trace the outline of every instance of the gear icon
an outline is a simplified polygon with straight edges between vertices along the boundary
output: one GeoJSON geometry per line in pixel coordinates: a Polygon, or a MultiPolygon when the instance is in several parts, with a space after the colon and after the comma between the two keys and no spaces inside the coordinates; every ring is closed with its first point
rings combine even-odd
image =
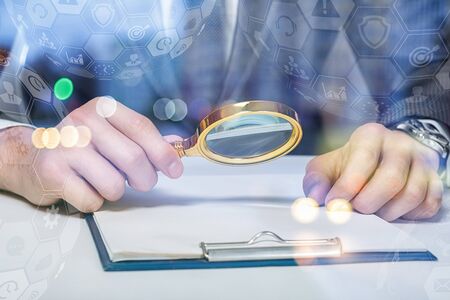
{"type": "Polygon", "coordinates": [[[53,204],[51,207],[46,209],[46,213],[43,217],[43,218],[45,222],[45,227],[51,230],[58,225],[58,219],[60,218],[59,211],[59,207],[58,207],[53,204]]]}

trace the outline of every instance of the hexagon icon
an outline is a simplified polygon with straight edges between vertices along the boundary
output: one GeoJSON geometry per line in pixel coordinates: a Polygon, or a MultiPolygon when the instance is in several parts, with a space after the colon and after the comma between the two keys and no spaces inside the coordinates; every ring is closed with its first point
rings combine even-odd
{"type": "Polygon", "coordinates": [[[120,27],[118,31],[117,35],[121,41],[125,46],[132,47],[140,46],[145,47],[147,44],[157,31],[155,26],[149,17],[145,16],[140,16],[138,17],[129,17],[120,27]]]}
{"type": "Polygon", "coordinates": [[[430,300],[447,300],[450,296],[450,266],[443,266],[439,267],[434,267],[431,272],[426,281],[424,287],[427,295],[430,300]]]}
{"type": "Polygon", "coordinates": [[[89,56],[85,51],[85,50],[81,48],[71,47],[63,47],[60,52],[60,57],[64,60],[66,64],[80,67],[85,68],[92,62],[92,60],[89,56]]]}
{"type": "Polygon", "coordinates": [[[118,27],[122,22],[125,16],[123,11],[116,1],[110,0],[99,0],[95,1],[89,1],[85,9],[83,10],[82,17],[91,29],[95,32],[105,32],[112,33],[116,31],[118,27]]]}
{"type": "Polygon", "coordinates": [[[85,49],[87,52],[94,60],[111,61],[115,60],[122,51],[123,50],[123,46],[115,36],[111,34],[92,34],[85,46],[85,49]]]}
{"type": "Polygon", "coordinates": [[[315,71],[311,65],[301,52],[288,49],[280,48],[276,60],[278,65],[289,78],[291,80],[295,81],[299,83],[307,86],[311,84],[316,75],[315,71]]]}
{"type": "Polygon", "coordinates": [[[90,73],[91,72],[100,79],[111,79],[109,78],[116,76],[120,71],[120,69],[115,62],[99,62],[95,61],[89,68],[90,73]]]}
{"type": "Polygon", "coordinates": [[[208,17],[212,12],[215,6],[216,0],[203,0],[203,2],[201,6],[201,11],[203,19],[204,18],[208,17]]]}
{"type": "Polygon", "coordinates": [[[124,7],[127,13],[132,15],[137,14],[149,13],[152,9],[155,3],[155,1],[128,1],[126,0],[121,2],[124,7]]]}
{"type": "Polygon", "coordinates": [[[117,64],[119,64],[120,67],[125,68],[141,67],[145,65],[149,62],[151,58],[146,48],[134,48],[130,49],[125,49],[116,60],[117,64]]]}
{"type": "Polygon", "coordinates": [[[427,78],[423,79],[411,79],[405,80],[395,93],[391,97],[397,102],[404,101],[408,103],[418,103],[427,101],[429,97],[441,93],[442,89],[441,88],[434,78],[427,78]]]}
{"type": "Polygon", "coordinates": [[[299,7],[295,3],[273,2],[269,10],[266,23],[273,35],[279,46],[300,50],[310,30],[311,29],[300,11],[299,7]]]}
{"type": "Polygon", "coordinates": [[[185,13],[186,9],[183,0],[174,0],[172,1],[158,1],[152,9],[151,14],[151,18],[156,26],[160,30],[165,30],[176,27],[181,19],[185,13]]]}
{"type": "Polygon", "coordinates": [[[13,53],[10,52],[3,49],[0,49],[0,72],[3,74],[7,74],[15,76],[18,73],[20,66],[19,58],[13,53]]]}
{"type": "Polygon", "coordinates": [[[394,6],[400,16],[408,29],[412,31],[417,30],[436,30],[440,29],[446,17],[450,11],[450,1],[440,1],[418,0],[413,1],[403,0],[397,0],[394,6]],[[426,13],[426,17],[420,17],[425,13],[426,13]]]}
{"type": "Polygon", "coordinates": [[[86,69],[75,66],[69,66],[66,71],[70,73],[81,77],[88,78],[90,79],[95,77],[96,76],[87,70],[86,69]]]}
{"type": "Polygon", "coordinates": [[[376,56],[390,56],[402,39],[405,33],[400,23],[390,8],[377,8],[359,7],[351,18],[351,19],[346,29],[346,33],[354,47],[355,51],[361,55],[376,56]]]}
{"type": "Polygon", "coordinates": [[[28,278],[30,282],[36,282],[41,280],[46,279],[55,274],[62,261],[58,240],[52,240],[45,242],[41,242],[31,257],[26,266],[25,271],[28,278]]]}
{"type": "Polygon", "coordinates": [[[36,211],[32,219],[33,225],[38,235],[41,240],[45,240],[57,238],[63,230],[64,227],[67,222],[67,216],[68,214],[67,207],[64,201],[60,200],[58,203],[54,204],[49,207],[42,207],[37,210],[36,211]]]}
{"type": "Polygon", "coordinates": [[[277,43],[268,27],[262,22],[260,22],[252,18],[248,20],[247,32],[243,32],[246,38],[255,55],[259,58],[261,56],[268,56],[272,60],[274,57],[278,48],[277,43]]]}
{"type": "Polygon", "coordinates": [[[0,272],[0,294],[3,299],[18,299],[23,293],[27,287],[28,287],[29,283],[25,274],[25,272],[22,268],[21,270],[17,270],[6,272],[0,272]]]}
{"type": "Polygon", "coordinates": [[[0,257],[2,257],[2,263],[0,266],[0,271],[13,270],[11,269],[23,268],[38,245],[38,240],[30,222],[9,222],[4,224],[0,229],[0,257]]]}
{"type": "Polygon", "coordinates": [[[406,76],[411,77],[421,77],[434,75],[439,69],[449,55],[447,48],[441,37],[438,33],[432,33],[428,34],[414,34],[408,35],[406,39],[395,54],[394,59],[395,61],[406,76]]]}
{"type": "Polygon", "coordinates": [[[33,97],[50,103],[52,98],[52,92],[49,86],[41,76],[35,72],[29,69],[24,67],[19,73],[19,78],[20,80],[33,97]]]}
{"type": "Polygon", "coordinates": [[[26,10],[35,25],[49,28],[52,27],[54,21],[56,17],[57,13],[55,9],[50,0],[29,0],[26,6],[26,10]]]}
{"type": "Polygon", "coordinates": [[[355,5],[353,0],[318,0],[310,1],[298,0],[298,4],[302,11],[312,28],[316,29],[333,30],[338,30],[342,28],[349,16],[353,9],[355,5]]]}
{"type": "Polygon", "coordinates": [[[86,4],[87,0],[52,0],[53,3],[56,9],[59,13],[68,14],[76,14],[74,15],[80,14],[82,10],[86,4]]]}
{"type": "Polygon", "coordinates": [[[33,100],[31,96],[26,89],[23,88],[23,87],[17,78],[4,74],[0,78],[0,111],[4,113],[10,113],[24,115],[27,113],[29,107],[33,100]]]}
{"type": "Polygon", "coordinates": [[[403,79],[400,73],[389,59],[372,59],[362,58],[355,65],[348,76],[350,82],[357,90],[361,95],[385,97],[390,95],[399,86],[403,79]]]}
{"type": "Polygon", "coordinates": [[[303,49],[304,54],[318,72],[319,74],[340,77],[347,76],[356,62],[357,58],[353,50],[343,32],[316,30],[312,30],[305,42],[303,49]],[[324,44],[328,47],[319,46],[324,44]]]}
{"type": "Polygon", "coordinates": [[[450,60],[447,60],[447,61],[442,68],[441,68],[436,76],[436,77],[440,84],[444,89],[449,90],[450,88],[450,60]]]}
{"type": "Polygon", "coordinates": [[[36,300],[42,297],[47,289],[48,285],[46,280],[42,280],[29,285],[23,293],[21,297],[21,299],[25,299],[36,300]]]}
{"type": "Polygon", "coordinates": [[[159,31],[152,40],[147,47],[152,55],[154,56],[158,56],[166,54],[170,52],[175,46],[179,40],[178,34],[177,34],[176,30],[172,29],[171,30],[159,31]]]}
{"type": "Polygon", "coordinates": [[[57,37],[55,36],[53,32],[47,29],[43,28],[36,27],[34,31],[33,37],[37,45],[39,45],[45,52],[52,53],[56,54],[59,49],[61,48],[61,44],[57,37]]]}
{"type": "Polygon", "coordinates": [[[191,9],[187,10],[181,20],[177,26],[177,31],[180,38],[184,38],[195,34],[200,30],[202,23],[202,18],[201,13],[199,8],[194,8],[196,9],[191,9]]]}
{"type": "Polygon", "coordinates": [[[65,46],[71,46],[80,48],[83,47],[89,38],[91,33],[91,31],[87,26],[81,19],[79,15],[67,15],[59,14],[56,19],[54,24],[52,30],[55,35],[61,42],[65,46]]]}
{"type": "Polygon", "coordinates": [[[264,21],[267,15],[270,5],[270,0],[261,0],[257,1],[251,0],[242,0],[244,1],[240,1],[243,5],[242,9],[245,9],[248,14],[253,18],[263,21],[264,21]]]}
{"type": "Polygon", "coordinates": [[[355,118],[355,116],[351,116],[351,110],[349,109],[352,103],[353,103],[358,99],[359,95],[355,90],[348,82],[345,78],[325,76],[320,75],[314,83],[313,88],[319,96],[325,100],[325,104],[322,109],[333,114],[341,116],[355,118]]]}
{"type": "Polygon", "coordinates": [[[57,125],[61,120],[61,118],[52,105],[49,103],[35,99],[32,104],[30,110],[29,108],[28,117],[32,124],[38,127],[53,127],[57,125]]]}
{"type": "Polygon", "coordinates": [[[351,105],[351,109],[357,113],[360,117],[360,120],[367,122],[374,122],[378,120],[383,111],[382,107],[387,106],[392,106],[392,100],[388,98],[376,98],[369,96],[360,97],[357,101],[351,105]]]}
{"type": "MultiPolygon", "coordinates": [[[[355,0],[355,4],[359,7],[360,6],[368,6],[373,7],[374,5],[374,4],[373,0],[355,0]]],[[[392,6],[395,1],[396,0],[377,0],[376,5],[379,7],[383,7],[392,6]]]]}
{"type": "Polygon", "coordinates": [[[193,37],[191,36],[185,38],[180,40],[170,52],[169,54],[172,59],[177,57],[184,53],[192,44],[193,42],[193,37]]]}

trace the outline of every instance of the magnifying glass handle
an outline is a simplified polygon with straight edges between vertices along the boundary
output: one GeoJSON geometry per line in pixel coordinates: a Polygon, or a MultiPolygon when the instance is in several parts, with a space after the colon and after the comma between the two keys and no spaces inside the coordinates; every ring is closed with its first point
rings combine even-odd
{"type": "Polygon", "coordinates": [[[183,144],[184,141],[176,141],[171,143],[170,143],[174,148],[177,152],[178,156],[181,158],[185,156],[187,156],[186,155],[183,144]]]}
{"type": "Polygon", "coordinates": [[[181,141],[177,141],[170,143],[174,148],[177,152],[179,157],[181,158],[185,156],[187,157],[194,156],[199,156],[201,155],[198,151],[196,143],[197,143],[197,137],[194,135],[193,137],[185,139],[181,141]]]}

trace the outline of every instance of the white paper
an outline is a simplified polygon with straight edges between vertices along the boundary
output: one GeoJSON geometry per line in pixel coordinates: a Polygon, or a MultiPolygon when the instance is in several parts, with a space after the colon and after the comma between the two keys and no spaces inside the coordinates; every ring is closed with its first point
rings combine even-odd
{"type": "Polygon", "coordinates": [[[302,195],[299,175],[291,174],[279,174],[277,175],[234,175],[186,176],[178,180],[162,179],[155,190],[149,193],[140,193],[129,191],[121,201],[107,205],[100,211],[93,214],[112,260],[200,258],[203,254],[199,246],[200,242],[235,242],[246,241],[260,231],[271,230],[285,239],[312,239],[340,237],[344,252],[373,251],[423,250],[423,246],[398,228],[373,215],[361,215],[354,212],[348,222],[339,225],[330,221],[323,207],[314,223],[301,224],[291,216],[291,205],[294,200],[302,195]]]}

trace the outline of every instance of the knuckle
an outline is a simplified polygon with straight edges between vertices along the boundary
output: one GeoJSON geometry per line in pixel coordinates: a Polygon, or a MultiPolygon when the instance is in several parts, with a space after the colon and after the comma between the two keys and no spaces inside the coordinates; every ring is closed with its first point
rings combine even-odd
{"type": "Polygon", "coordinates": [[[415,186],[410,186],[407,191],[405,191],[404,199],[418,205],[419,204],[424,200],[425,192],[421,187],[415,186]]]}
{"type": "Polygon", "coordinates": [[[382,124],[376,123],[368,123],[359,127],[355,132],[357,134],[364,134],[366,137],[369,133],[369,135],[380,135],[385,133],[386,129],[382,124]]]}
{"type": "Polygon", "coordinates": [[[138,132],[148,132],[151,128],[151,121],[147,118],[141,115],[137,115],[132,121],[131,124],[132,128],[133,128],[138,132]]]}
{"type": "Polygon", "coordinates": [[[407,173],[402,171],[399,169],[390,168],[392,169],[386,170],[383,174],[383,184],[388,190],[393,191],[399,191],[404,187],[406,180],[406,175],[407,173]]]}
{"type": "Polygon", "coordinates": [[[379,157],[379,152],[377,149],[373,149],[368,147],[358,149],[356,155],[358,156],[361,162],[366,163],[371,162],[378,161],[379,157]]]}
{"type": "Polygon", "coordinates": [[[124,158],[125,167],[132,166],[136,166],[140,165],[144,162],[146,157],[145,153],[141,148],[137,147],[133,147],[128,150],[127,149],[126,155],[124,158]]]}
{"type": "Polygon", "coordinates": [[[422,214],[423,217],[426,218],[430,218],[437,214],[441,206],[441,202],[435,199],[433,200],[429,200],[424,202],[424,208],[422,214]]]}

